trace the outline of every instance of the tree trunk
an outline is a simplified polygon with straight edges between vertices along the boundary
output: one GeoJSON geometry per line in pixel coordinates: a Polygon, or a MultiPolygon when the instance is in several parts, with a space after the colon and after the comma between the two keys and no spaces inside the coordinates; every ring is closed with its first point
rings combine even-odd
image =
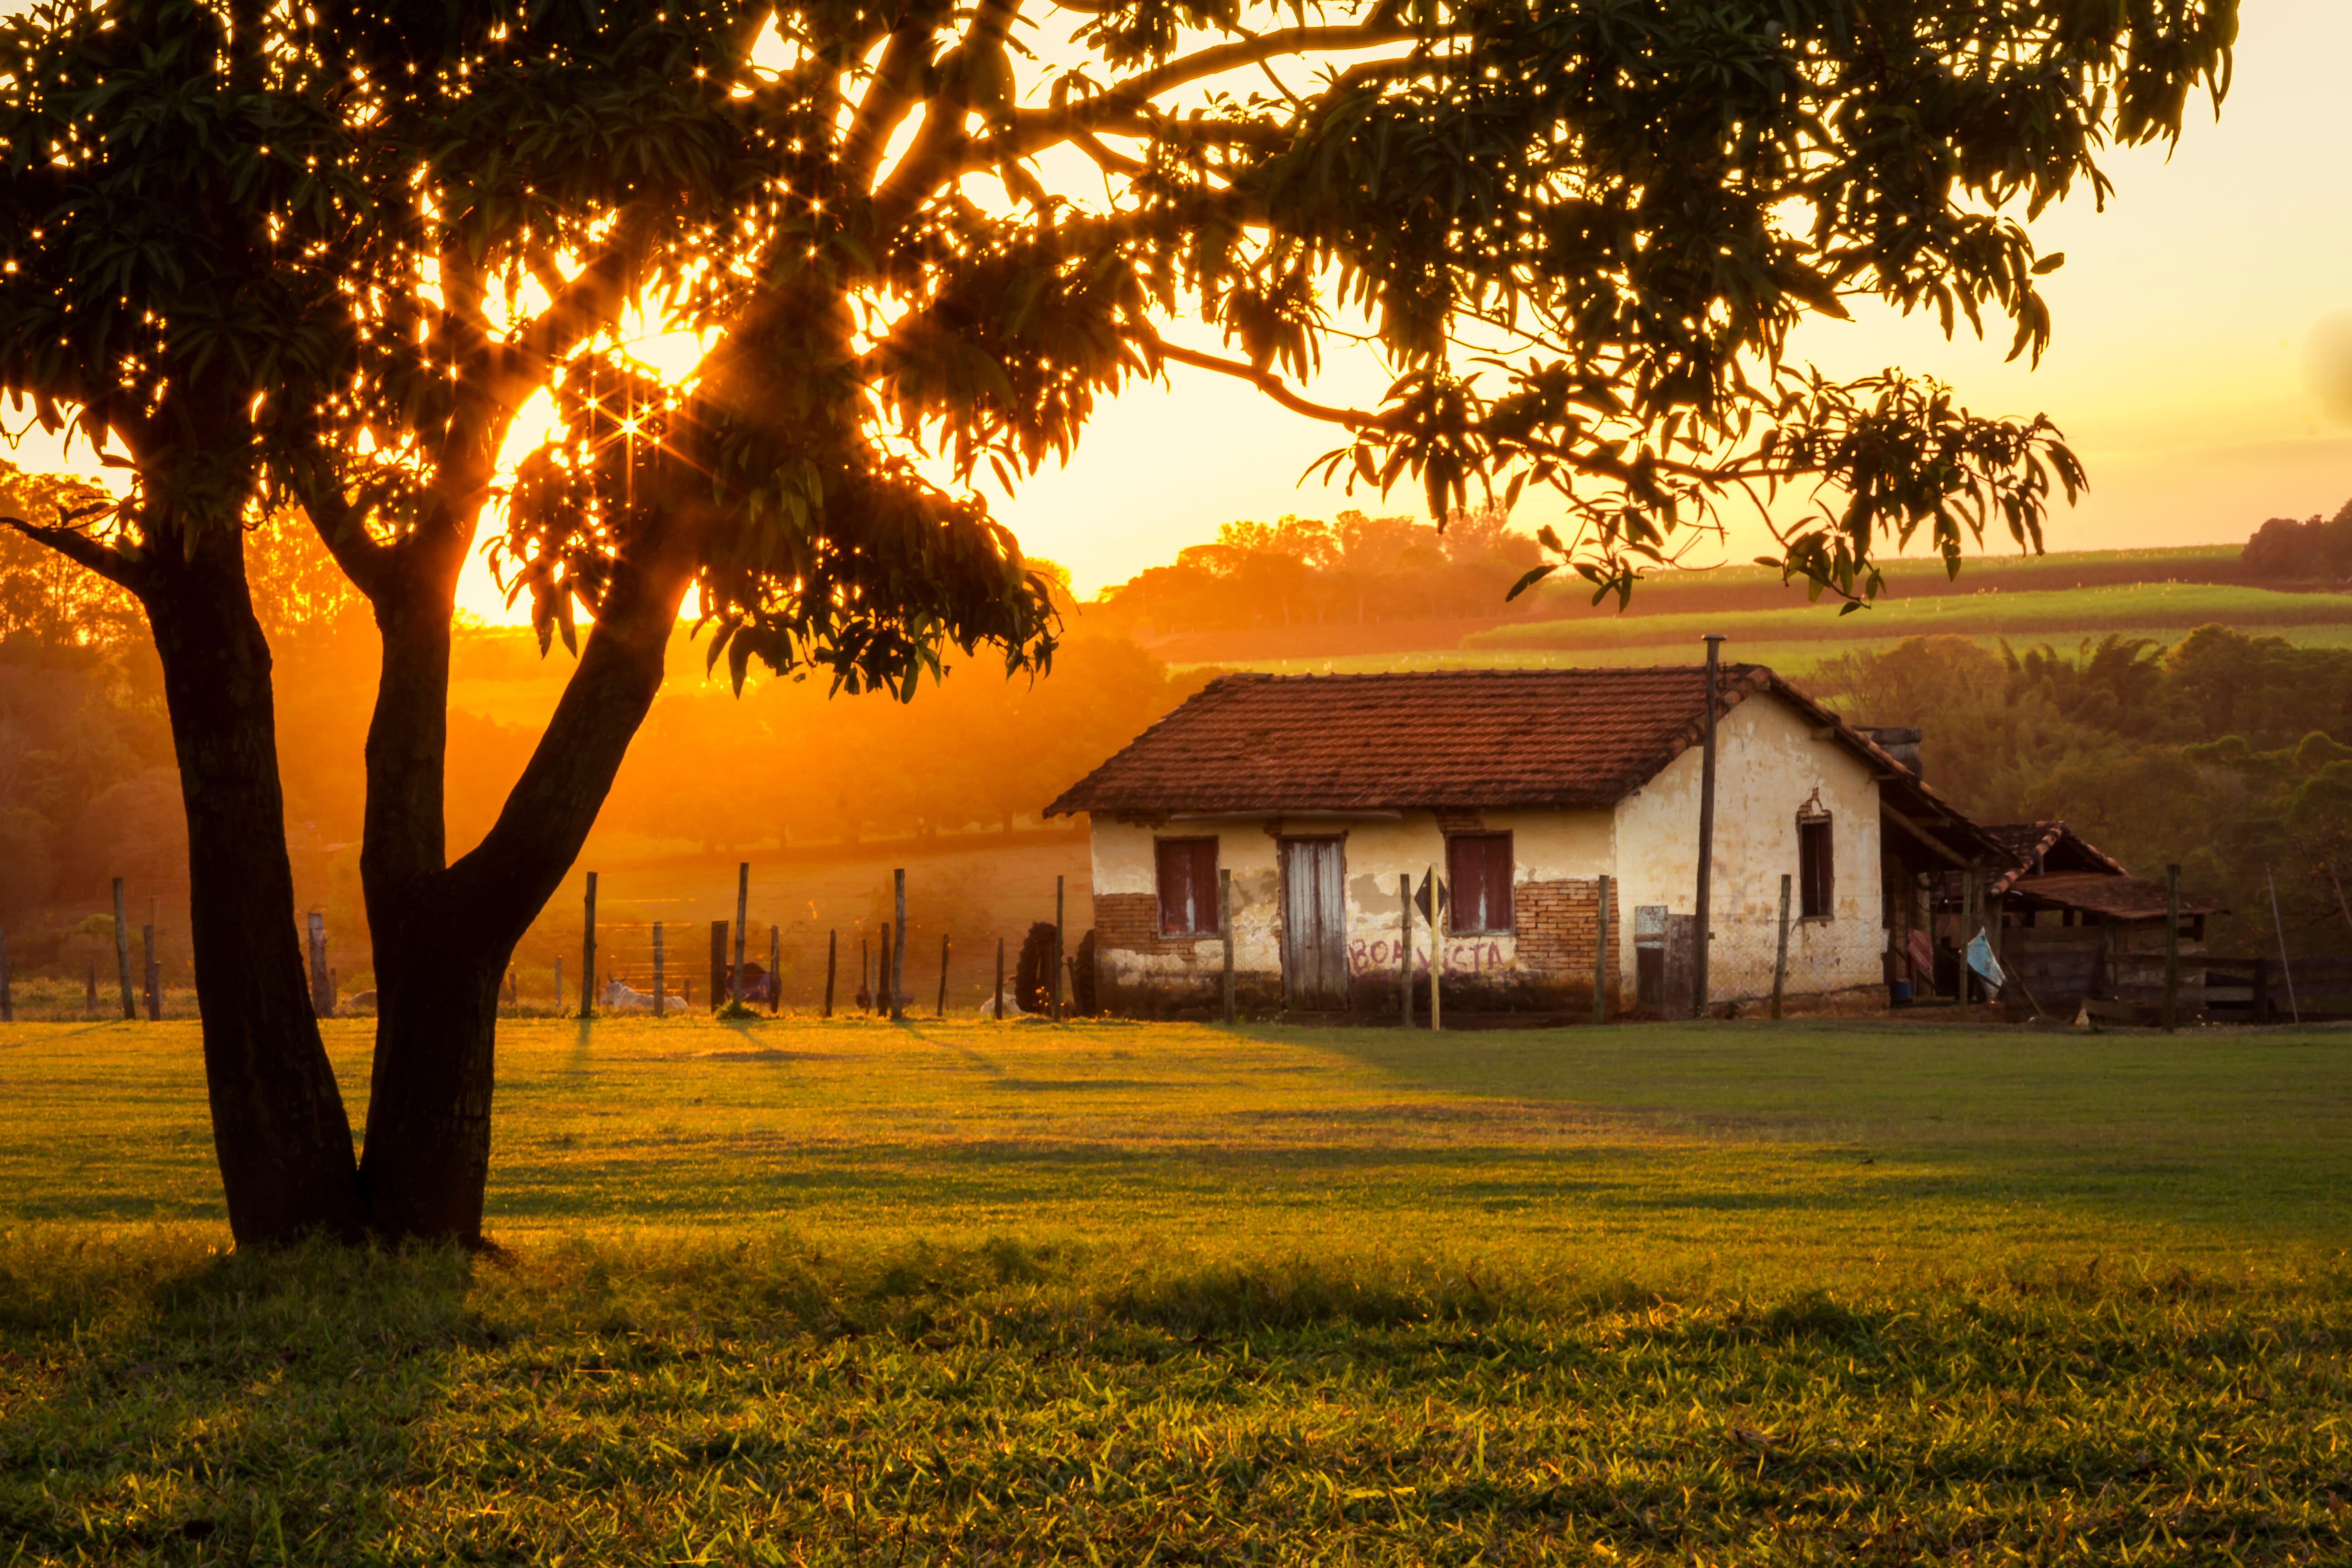
{"type": "Polygon", "coordinates": [[[252,609],[242,568],[242,535],[231,525],[203,534],[192,556],[173,547],[154,551],[146,563],[143,599],[160,657],[188,826],[193,943],[210,1109],[232,1232],[239,1246],[284,1242],[311,1232],[354,1237],[362,1229],[349,1121],[317,1027],[299,942],[276,750],[270,651],[252,609]]]}
{"type": "Polygon", "coordinates": [[[624,568],[545,732],[492,829],[477,847],[445,868],[441,819],[451,584],[429,579],[389,586],[377,604],[386,658],[368,750],[369,812],[362,866],[374,943],[379,1012],[373,1090],[360,1179],[373,1225],[383,1235],[479,1244],[489,1158],[498,993],[518,942],[572,866],[662,679],[664,655],[691,571],[667,560],[655,573],[624,568]],[[393,599],[410,591],[412,610],[393,599]]]}

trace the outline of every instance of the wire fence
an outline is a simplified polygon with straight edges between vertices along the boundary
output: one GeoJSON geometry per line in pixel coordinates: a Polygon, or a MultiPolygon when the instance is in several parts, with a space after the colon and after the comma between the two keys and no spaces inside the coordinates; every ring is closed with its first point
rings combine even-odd
{"type": "MultiPolygon", "coordinates": [[[[988,877],[976,893],[974,877],[856,879],[856,891],[844,892],[839,876],[814,893],[805,878],[753,879],[740,867],[741,1005],[758,1013],[845,1016],[889,1010],[883,963],[890,956],[903,1016],[971,1015],[1013,998],[1023,947],[1038,923],[1053,924],[1058,901],[1072,932],[1063,945],[1065,1011],[1075,1009],[1078,988],[1067,962],[1091,913],[1091,899],[1062,879],[988,877]],[[907,882],[902,920],[897,883],[907,882]]],[[[737,1000],[737,919],[645,919],[645,905],[712,906],[714,899],[664,895],[611,899],[599,913],[592,892],[580,903],[560,897],[519,942],[499,990],[501,1016],[606,1015],[651,1016],[658,991],[662,1014],[706,1015],[737,1000]]],[[[183,1019],[200,1016],[189,957],[155,947],[148,928],[131,927],[127,964],[120,962],[110,921],[26,973],[22,942],[12,974],[5,932],[0,931],[0,1021],[100,1021],[122,1017],[183,1019]]],[[[373,959],[363,938],[307,910],[294,932],[310,975],[313,1008],[323,1016],[363,1016],[375,1011],[373,959]]],[[[572,881],[574,899],[596,879],[586,873],[572,881]]]]}
{"type": "Polygon", "coordinates": [[[599,921],[591,944],[584,924],[570,932],[540,931],[533,948],[568,947],[571,952],[537,952],[509,966],[501,1010],[516,1014],[575,1014],[582,1010],[582,976],[593,963],[591,1008],[599,1013],[653,1014],[657,994],[664,1012],[713,1011],[739,1001],[754,1011],[808,1013],[887,1011],[886,958],[897,973],[901,1010],[919,1013],[971,1012],[987,1003],[996,989],[1000,948],[1005,990],[1010,993],[1026,930],[995,932],[975,928],[963,934],[911,919],[903,955],[892,952],[900,941],[895,929],[747,920],[739,972],[733,921],[599,921]]]}

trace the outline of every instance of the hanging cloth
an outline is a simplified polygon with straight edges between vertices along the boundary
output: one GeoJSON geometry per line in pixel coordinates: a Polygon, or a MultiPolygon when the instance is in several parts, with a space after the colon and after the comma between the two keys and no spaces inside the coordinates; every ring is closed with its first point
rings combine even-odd
{"type": "Polygon", "coordinates": [[[1966,952],[1968,966],[1995,990],[2006,985],[2006,977],[2001,966],[1993,953],[1987,931],[1981,929],[1969,944],[1966,952]]]}

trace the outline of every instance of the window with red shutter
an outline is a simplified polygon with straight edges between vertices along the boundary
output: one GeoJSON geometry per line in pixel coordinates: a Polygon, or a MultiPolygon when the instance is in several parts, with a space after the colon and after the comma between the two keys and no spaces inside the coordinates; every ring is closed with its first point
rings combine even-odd
{"type": "Polygon", "coordinates": [[[1171,936],[1214,936],[1220,933],[1218,916],[1218,840],[1212,838],[1160,839],[1157,844],[1157,879],[1160,932],[1171,936]]]}
{"type": "Polygon", "coordinates": [[[1514,929],[1512,837],[1506,834],[1453,835],[1448,840],[1448,868],[1451,897],[1450,929],[1455,934],[1507,933],[1514,929]]]}

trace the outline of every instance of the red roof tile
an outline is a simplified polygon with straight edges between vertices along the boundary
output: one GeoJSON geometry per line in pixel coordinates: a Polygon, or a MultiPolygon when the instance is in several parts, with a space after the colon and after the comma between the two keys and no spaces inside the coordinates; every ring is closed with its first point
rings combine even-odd
{"type": "MultiPolygon", "coordinates": [[[[1047,816],[1081,812],[1204,813],[1538,806],[1610,807],[1653,776],[1700,737],[1704,705],[1704,666],[1667,668],[1540,670],[1465,670],[1369,675],[1287,677],[1240,675],[1220,679],[1147,731],[1047,807],[1047,816]]],[[[1760,690],[1777,690],[1819,724],[1834,721],[1762,666],[1729,664],[1721,673],[1727,708],[1760,690]]],[[[1855,732],[1841,728],[1843,737],[1885,769],[1896,765],[1855,732]]]]}
{"type": "Polygon", "coordinates": [[[2018,824],[1990,825],[1984,830],[2017,858],[2018,867],[2000,878],[1988,890],[1996,893],[2007,890],[2017,879],[2041,867],[2042,874],[2078,872],[2114,876],[2127,876],[2126,868],[2073,831],[2063,819],[2018,824]]]}
{"type": "MultiPolygon", "coordinates": [[[[2162,920],[2167,914],[2168,894],[2166,884],[2129,877],[2093,872],[2074,872],[2017,879],[2010,886],[2010,892],[2054,906],[2091,910],[2119,921],[2162,920]]],[[[2184,914],[2226,913],[2227,907],[2210,900],[2183,893],[2179,906],[2184,914]]]]}

